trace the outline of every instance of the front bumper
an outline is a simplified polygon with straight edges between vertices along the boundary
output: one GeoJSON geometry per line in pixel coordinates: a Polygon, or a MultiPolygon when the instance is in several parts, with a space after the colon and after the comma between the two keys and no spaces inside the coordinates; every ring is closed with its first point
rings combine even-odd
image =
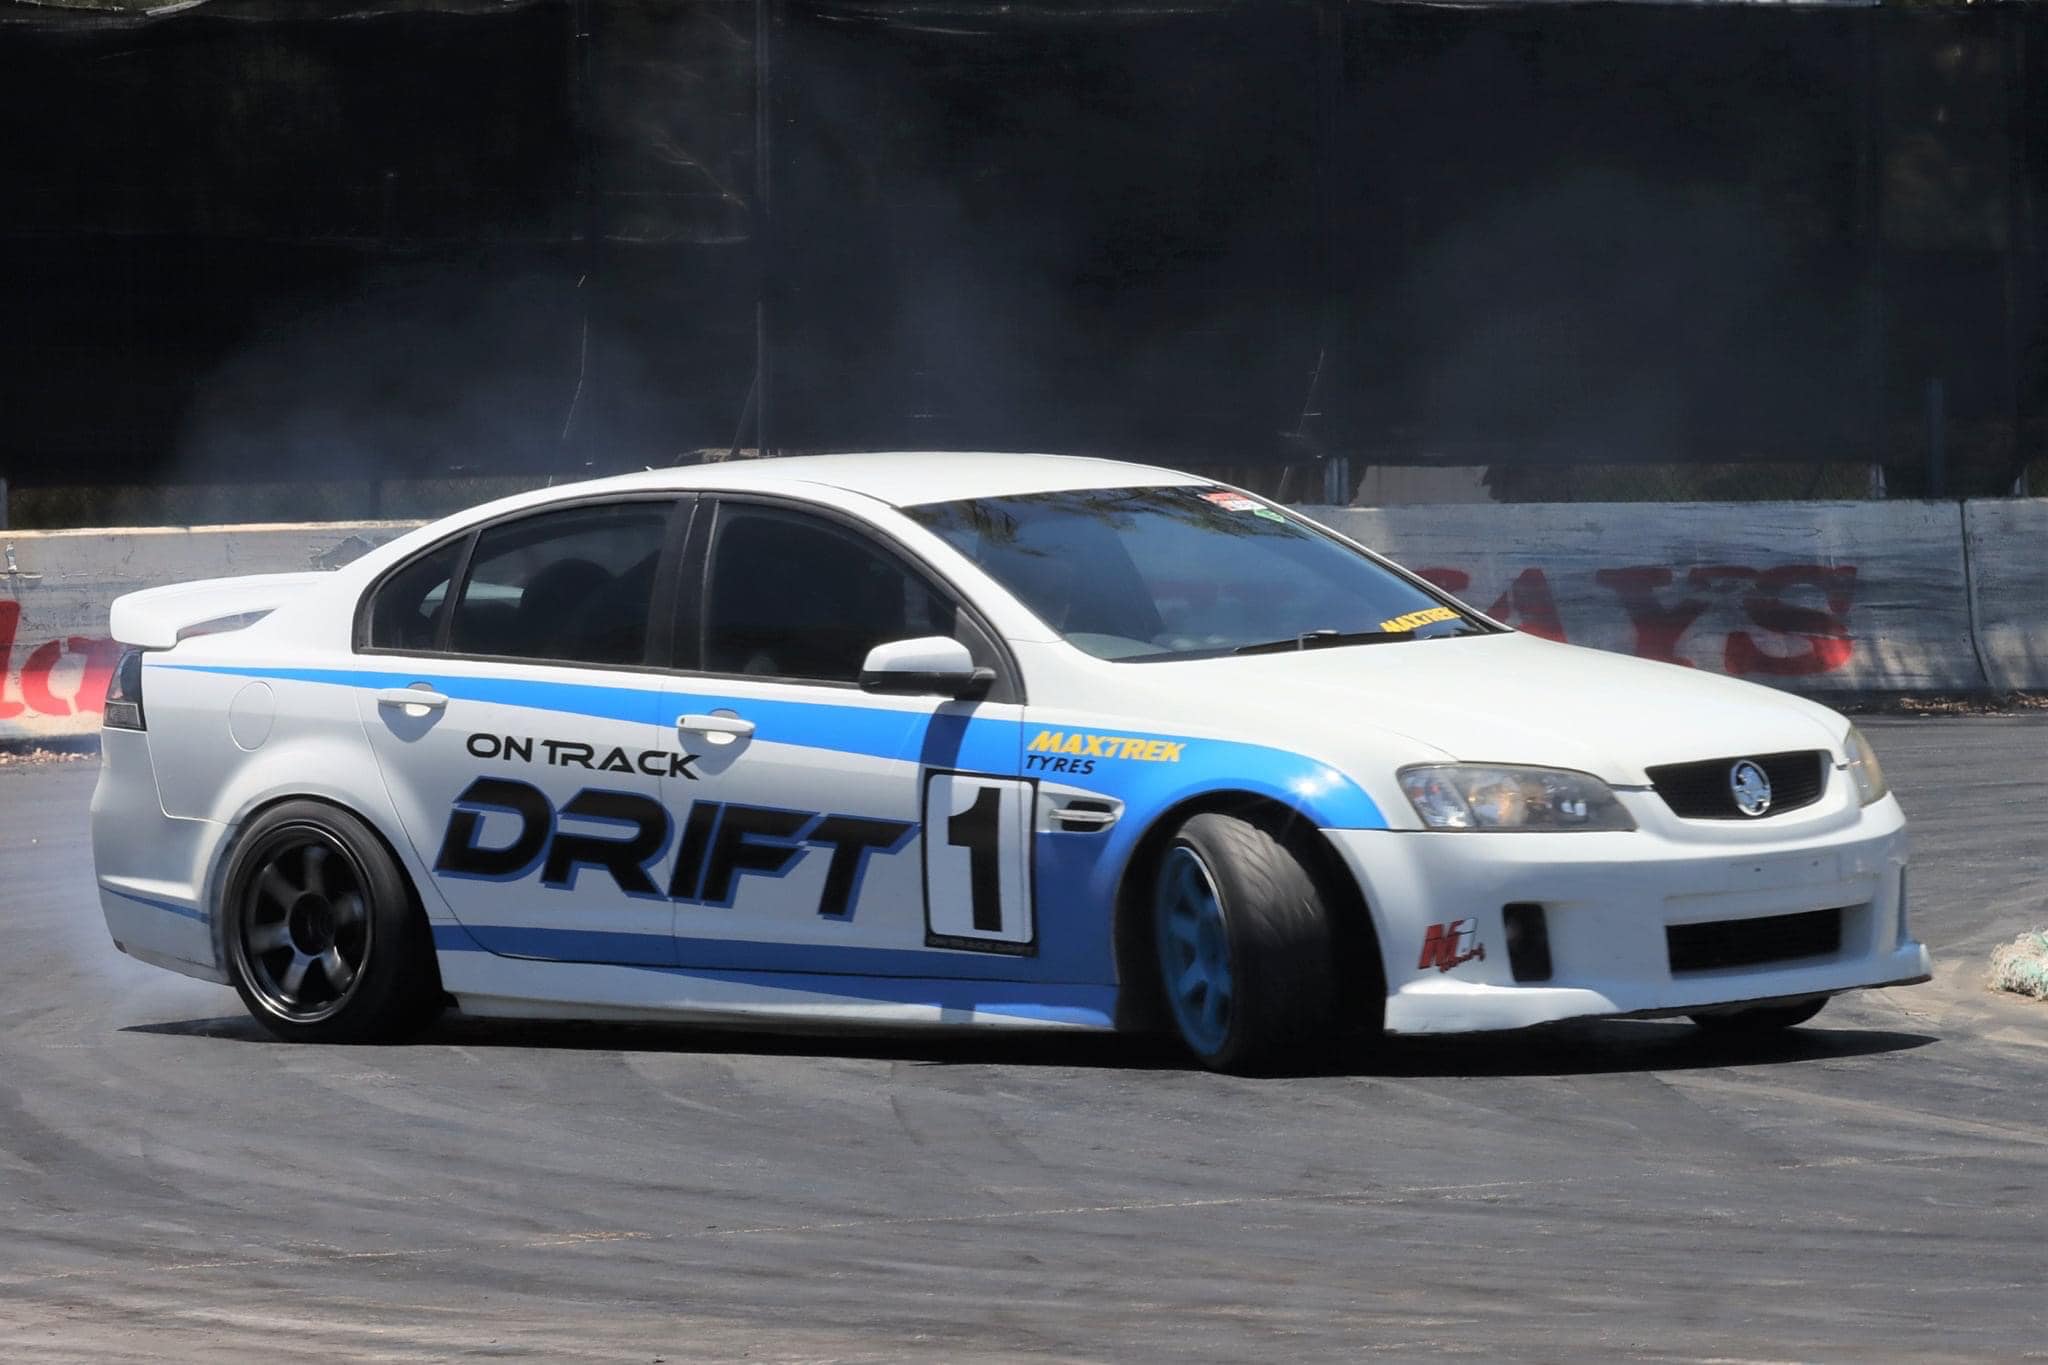
{"type": "Polygon", "coordinates": [[[1859,809],[1840,783],[1824,805],[1773,822],[1679,821],[1646,793],[1625,798],[1640,827],[1628,833],[1468,833],[1326,830],[1359,882],[1378,928],[1388,988],[1386,1029],[1403,1035],[1511,1029],[1579,1017],[1662,1014],[1925,980],[1932,968],[1927,952],[1908,932],[1905,911],[1906,830],[1903,815],[1891,797],[1859,809]],[[1769,942],[1761,926],[1740,923],[1809,912],[1839,912],[1839,940],[1832,948],[1735,966],[1674,965],[1670,926],[1725,925],[1708,933],[1769,942]],[[1505,910],[1510,905],[1540,907],[1550,955],[1547,976],[1511,961],[1505,910]]]}

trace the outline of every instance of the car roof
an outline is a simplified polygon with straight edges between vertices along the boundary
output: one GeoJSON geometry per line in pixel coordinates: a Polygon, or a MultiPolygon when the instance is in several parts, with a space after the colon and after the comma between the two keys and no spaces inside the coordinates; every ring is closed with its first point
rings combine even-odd
{"type": "Polygon", "coordinates": [[[900,507],[929,503],[1093,488],[1209,484],[1212,480],[1170,469],[1098,458],[1039,454],[976,452],[901,451],[747,459],[645,471],[582,485],[585,489],[771,490],[799,485],[826,486],[866,496],[900,507]]]}

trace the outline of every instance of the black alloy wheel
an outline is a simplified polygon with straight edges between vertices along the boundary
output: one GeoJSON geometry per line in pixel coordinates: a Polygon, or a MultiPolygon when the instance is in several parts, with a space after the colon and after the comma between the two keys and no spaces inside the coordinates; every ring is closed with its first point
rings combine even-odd
{"type": "Polygon", "coordinates": [[[366,824],[347,812],[315,802],[295,800],[258,815],[244,838],[229,879],[224,930],[230,975],[249,1012],[275,1034],[292,1041],[351,1042],[388,1038],[415,1027],[439,1009],[442,999],[428,931],[402,872],[366,824]]]}

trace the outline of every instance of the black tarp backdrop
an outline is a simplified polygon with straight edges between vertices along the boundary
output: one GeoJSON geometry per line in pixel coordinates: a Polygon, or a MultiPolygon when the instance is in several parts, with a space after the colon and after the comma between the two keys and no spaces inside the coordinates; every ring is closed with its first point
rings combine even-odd
{"type": "Polygon", "coordinates": [[[2041,297],[2048,10],[2014,5],[1957,10],[1541,4],[1497,9],[1324,2],[986,6],[889,0],[537,0],[533,3],[219,0],[147,20],[0,4],[0,475],[21,484],[415,477],[625,468],[764,437],[771,448],[975,447],[1086,450],[1182,463],[1256,463],[1339,453],[1386,464],[1885,459],[1918,470],[1927,380],[1940,379],[1963,491],[2002,491],[2048,390],[2041,297]]]}

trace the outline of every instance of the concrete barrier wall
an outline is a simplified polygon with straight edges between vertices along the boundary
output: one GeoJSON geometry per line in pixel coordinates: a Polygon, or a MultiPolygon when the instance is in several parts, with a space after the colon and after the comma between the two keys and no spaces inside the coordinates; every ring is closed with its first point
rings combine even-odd
{"type": "Polygon", "coordinates": [[[1991,686],[2002,691],[2029,690],[2048,686],[2048,499],[1977,500],[1964,505],[1965,529],[1977,630],[1976,640],[1991,686]]]}
{"type": "Polygon", "coordinates": [[[1852,691],[1968,691],[1987,686],[1973,645],[1960,504],[1949,502],[1478,505],[1304,509],[1512,625],[1545,636],[1818,693],[1852,691]]]}
{"type": "Polygon", "coordinates": [[[15,739],[69,735],[96,731],[107,678],[119,649],[107,636],[108,612],[114,597],[142,588],[195,579],[336,567],[406,529],[411,523],[346,524],[0,533],[0,738],[15,739]]]}
{"type": "MultiPolygon", "coordinates": [[[[2048,499],[1966,503],[1884,503],[1463,505],[1303,509],[1428,577],[1489,614],[1539,635],[1720,672],[1806,692],[2048,690],[2048,499]]],[[[191,579],[336,567],[411,525],[382,523],[0,533],[9,555],[0,564],[0,740],[81,734],[96,729],[108,671],[118,651],[106,636],[107,608],[123,592],[191,579]]]]}

